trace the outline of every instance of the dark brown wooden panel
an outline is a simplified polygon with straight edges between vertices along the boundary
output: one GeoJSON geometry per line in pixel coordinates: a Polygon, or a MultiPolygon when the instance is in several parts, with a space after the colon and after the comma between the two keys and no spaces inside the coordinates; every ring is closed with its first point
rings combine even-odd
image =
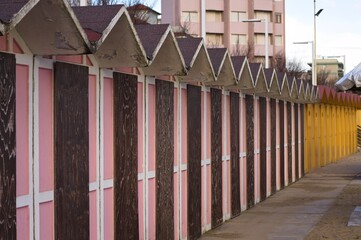
{"type": "Polygon", "coordinates": [[[305,168],[304,163],[305,155],[304,151],[305,139],[304,130],[305,132],[305,114],[304,116],[305,109],[305,105],[303,104],[300,105],[301,123],[301,150],[300,148],[301,154],[301,160],[300,158],[301,164],[301,170],[302,178],[305,174],[305,168]]]}
{"type": "Polygon", "coordinates": [[[285,162],[284,153],[285,155],[284,146],[285,143],[284,138],[284,103],[283,101],[279,101],[279,112],[280,138],[280,185],[281,189],[284,188],[285,182],[285,167],[284,160],[285,162]]]}
{"type": "Polygon", "coordinates": [[[222,200],[222,110],[221,106],[222,100],[222,94],[221,90],[212,88],[211,91],[211,166],[212,170],[211,174],[212,182],[212,208],[211,212],[212,218],[212,229],[218,226],[223,223],[222,200]]]}
{"type": "Polygon", "coordinates": [[[115,226],[114,231],[114,239],[139,239],[138,212],[138,151],[137,104],[137,77],[133,75],[123,74],[114,72],[113,76],[114,82],[113,86],[114,108],[114,212],[114,222],[115,226]]]}
{"type": "Polygon", "coordinates": [[[15,109],[16,100],[15,87],[16,79],[15,72],[16,64],[14,55],[0,52],[0,239],[16,239],[16,132],[15,109]]]}
{"type": "Polygon", "coordinates": [[[246,95],[246,129],[246,136],[247,157],[246,155],[247,161],[247,207],[250,208],[254,206],[255,198],[254,193],[255,195],[254,188],[254,143],[254,101],[253,96],[249,95],[246,95]]]}
{"type": "Polygon", "coordinates": [[[299,104],[295,103],[294,106],[294,114],[295,124],[294,122],[295,128],[295,162],[295,166],[296,180],[300,179],[299,178],[299,137],[298,128],[299,124],[298,117],[299,116],[298,111],[299,107],[298,109],[299,104]]]}
{"type": "Polygon", "coordinates": [[[54,70],[54,89],[55,153],[54,165],[55,169],[55,197],[54,201],[55,209],[55,239],[89,239],[89,198],[88,194],[89,190],[88,186],[89,178],[89,148],[88,125],[88,68],[83,66],[75,65],[64,63],[56,62],[54,70]]]}
{"type": "Polygon", "coordinates": [[[292,181],[292,167],[293,169],[292,162],[292,104],[291,102],[287,102],[287,142],[288,148],[287,146],[288,162],[288,183],[291,183],[292,181]]]}
{"type": "Polygon", "coordinates": [[[174,239],[174,185],[173,181],[174,157],[174,86],[173,82],[158,80],[157,78],[156,83],[156,180],[157,184],[156,191],[156,239],[174,239]]]}
{"type": "Polygon", "coordinates": [[[270,131],[271,137],[271,192],[273,195],[276,191],[276,101],[275,99],[271,99],[270,102],[270,107],[271,113],[270,111],[271,119],[271,133],[270,131]]]}
{"type": "Polygon", "coordinates": [[[201,205],[202,201],[201,194],[201,88],[197,86],[187,85],[187,128],[188,150],[188,194],[188,231],[189,239],[198,239],[201,235],[201,205]]]}
{"type": "Polygon", "coordinates": [[[259,100],[260,106],[259,117],[260,133],[259,131],[260,137],[259,135],[260,143],[260,197],[261,201],[262,201],[266,199],[267,191],[267,120],[268,122],[267,115],[267,103],[266,98],[260,96],[259,100]]]}
{"type": "Polygon", "coordinates": [[[240,167],[239,163],[240,141],[239,136],[240,132],[239,123],[240,125],[239,112],[239,103],[240,99],[238,93],[233,93],[233,91],[230,95],[230,133],[231,155],[231,209],[232,217],[238,216],[241,212],[240,203],[240,167]]]}

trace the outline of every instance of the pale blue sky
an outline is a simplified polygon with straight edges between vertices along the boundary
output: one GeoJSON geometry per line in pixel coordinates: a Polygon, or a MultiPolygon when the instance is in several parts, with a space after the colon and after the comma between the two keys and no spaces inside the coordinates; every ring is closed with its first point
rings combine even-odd
{"type": "MultiPolygon", "coordinates": [[[[361,8],[361,0],[316,0],[316,11],[323,8],[323,12],[316,18],[317,25],[316,37],[317,47],[316,52],[318,56],[325,56],[346,55],[346,72],[352,70],[361,60],[361,20],[360,16],[361,8]]],[[[286,8],[286,52],[287,58],[295,58],[303,62],[311,62],[312,58],[312,49],[311,44],[307,45],[296,45],[292,42],[303,41],[313,41],[313,26],[314,0],[285,0],[286,8]]],[[[338,59],[343,62],[343,57],[338,59]]]]}
{"type": "MultiPolygon", "coordinates": [[[[354,67],[361,61],[361,0],[316,0],[316,6],[317,10],[323,8],[324,10],[317,18],[317,56],[335,56],[346,55],[346,71],[350,71],[354,67]]],[[[302,41],[313,41],[313,22],[314,0],[285,0],[286,14],[285,13],[286,23],[286,57],[290,59],[296,58],[305,64],[312,61],[312,49],[311,44],[307,45],[294,45],[293,42],[302,41]]],[[[151,5],[155,2],[154,9],[161,12],[161,0],[146,0],[151,5]]],[[[343,61],[342,57],[338,60],[343,61]]]]}

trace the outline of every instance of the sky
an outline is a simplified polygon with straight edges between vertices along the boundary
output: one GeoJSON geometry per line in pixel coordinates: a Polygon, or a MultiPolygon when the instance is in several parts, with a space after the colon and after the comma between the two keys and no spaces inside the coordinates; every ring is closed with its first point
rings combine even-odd
{"type": "MultiPolygon", "coordinates": [[[[316,13],[320,8],[324,9],[322,13],[316,18],[316,53],[318,57],[337,56],[345,56],[337,59],[342,62],[345,60],[345,72],[351,71],[357,64],[361,62],[361,20],[360,16],[361,8],[361,0],[316,0],[316,13]]],[[[313,28],[314,0],[285,0],[286,45],[286,58],[298,60],[303,63],[312,62],[312,44],[299,45],[292,42],[313,41],[313,28]]]]}
{"type": "MultiPolygon", "coordinates": [[[[345,73],[352,70],[357,64],[361,62],[361,18],[359,17],[361,12],[361,0],[316,0],[316,11],[322,8],[323,12],[316,18],[317,27],[316,25],[316,53],[318,57],[337,56],[342,56],[337,59],[342,62],[345,61],[345,73]]],[[[312,44],[301,45],[292,42],[313,41],[314,0],[285,0],[285,11],[286,35],[285,39],[286,47],[286,58],[291,60],[295,59],[303,64],[305,68],[308,68],[307,63],[312,61],[312,44]]],[[[153,6],[156,11],[161,11],[161,0],[146,0],[153,6]]]]}

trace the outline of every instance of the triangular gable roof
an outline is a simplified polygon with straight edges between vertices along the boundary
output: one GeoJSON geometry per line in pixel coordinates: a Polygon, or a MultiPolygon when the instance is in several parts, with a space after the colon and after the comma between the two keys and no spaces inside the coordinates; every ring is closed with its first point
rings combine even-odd
{"type": "Polygon", "coordinates": [[[250,67],[252,75],[253,80],[255,84],[255,93],[263,94],[267,94],[269,89],[268,90],[268,85],[265,77],[263,69],[262,64],[258,63],[250,63],[250,67]]]}
{"type": "Polygon", "coordinates": [[[143,67],[147,66],[148,62],[145,55],[145,51],[136,32],[126,9],[123,5],[107,5],[105,6],[93,6],[73,7],[74,12],[78,18],[87,35],[89,40],[95,45],[94,55],[100,67],[106,68],[123,66],[126,67],[143,67]]]}
{"type": "Polygon", "coordinates": [[[304,81],[299,79],[296,79],[296,82],[298,90],[298,102],[303,103],[305,102],[305,94],[304,81]]]}
{"type": "Polygon", "coordinates": [[[319,98],[318,93],[319,95],[318,87],[313,85],[311,88],[311,92],[310,99],[311,102],[318,102],[319,98]]]}
{"type": "Polygon", "coordinates": [[[153,25],[147,24],[141,25],[135,25],[136,30],[146,53],[146,55],[150,63],[148,67],[142,68],[145,75],[159,76],[164,75],[176,75],[178,76],[186,74],[186,69],[185,65],[184,60],[180,51],[178,44],[172,31],[170,25],[166,24],[153,25]]]}
{"type": "Polygon", "coordinates": [[[215,81],[215,77],[212,65],[211,63],[202,38],[194,38],[184,37],[182,38],[177,38],[178,44],[184,59],[186,67],[188,71],[187,76],[180,76],[179,80],[183,82],[196,81],[202,82],[207,81],[215,81]]]}
{"type": "Polygon", "coordinates": [[[280,87],[280,99],[287,100],[291,99],[290,98],[290,90],[288,81],[286,73],[281,72],[277,72],[277,79],[279,83],[280,87]]]}
{"type": "Polygon", "coordinates": [[[232,56],[231,58],[232,64],[235,70],[236,77],[238,81],[237,85],[232,86],[228,86],[227,89],[232,90],[236,89],[240,90],[244,93],[248,93],[250,94],[254,92],[254,82],[253,82],[251,73],[248,61],[246,57],[242,56],[232,56]]]}
{"type": "Polygon", "coordinates": [[[207,49],[217,80],[212,82],[206,82],[205,84],[209,86],[233,86],[237,84],[237,82],[233,66],[231,60],[230,56],[226,48],[209,48],[211,49],[207,49]]]}
{"type": "Polygon", "coordinates": [[[15,29],[19,34],[33,54],[42,55],[73,55],[90,53],[91,46],[84,31],[81,27],[78,21],[66,0],[32,0],[24,2],[22,0],[14,2],[10,0],[3,0],[0,6],[0,17],[5,27],[3,33],[15,29]]]}
{"type": "Polygon", "coordinates": [[[268,69],[264,69],[264,73],[265,75],[266,81],[268,85],[269,90],[268,95],[271,96],[275,97],[280,95],[280,91],[279,82],[278,82],[275,69],[271,68],[266,68],[268,69]]]}
{"type": "Polygon", "coordinates": [[[311,100],[311,85],[310,81],[306,81],[304,85],[305,87],[305,100],[306,102],[310,102],[311,100]]]}
{"type": "Polygon", "coordinates": [[[293,76],[287,76],[290,92],[290,99],[288,100],[292,101],[296,101],[298,98],[298,91],[296,81],[295,83],[296,78],[293,76]]]}

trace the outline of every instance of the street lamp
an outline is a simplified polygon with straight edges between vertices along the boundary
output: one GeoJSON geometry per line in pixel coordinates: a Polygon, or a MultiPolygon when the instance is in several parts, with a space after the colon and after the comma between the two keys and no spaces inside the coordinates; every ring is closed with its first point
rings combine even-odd
{"type": "Polygon", "coordinates": [[[242,20],[242,22],[264,22],[265,24],[265,68],[268,68],[269,66],[269,60],[268,43],[269,43],[268,38],[268,23],[267,19],[250,19],[246,20],[242,20]]]}
{"type": "Polygon", "coordinates": [[[312,83],[313,85],[317,85],[317,80],[316,69],[316,60],[314,50],[315,52],[315,48],[314,44],[315,45],[313,41],[306,41],[302,42],[294,42],[294,44],[312,44],[312,83]],[[315,82],[316,84],[314,84],[315,82]]]}
{"type": "Polygon", "coordinates": [[[313,54],[314,64],[313,68],[314,70],[315,76],[312,81],[313,86],[314,85],[317,85],[317,71],[316,54],[316,17],[318,17],[321,13],[324,10],[322,9],[321,9],[316,12],[316,0],[314,0],[314,33],[313,50],[313,54]]]}

